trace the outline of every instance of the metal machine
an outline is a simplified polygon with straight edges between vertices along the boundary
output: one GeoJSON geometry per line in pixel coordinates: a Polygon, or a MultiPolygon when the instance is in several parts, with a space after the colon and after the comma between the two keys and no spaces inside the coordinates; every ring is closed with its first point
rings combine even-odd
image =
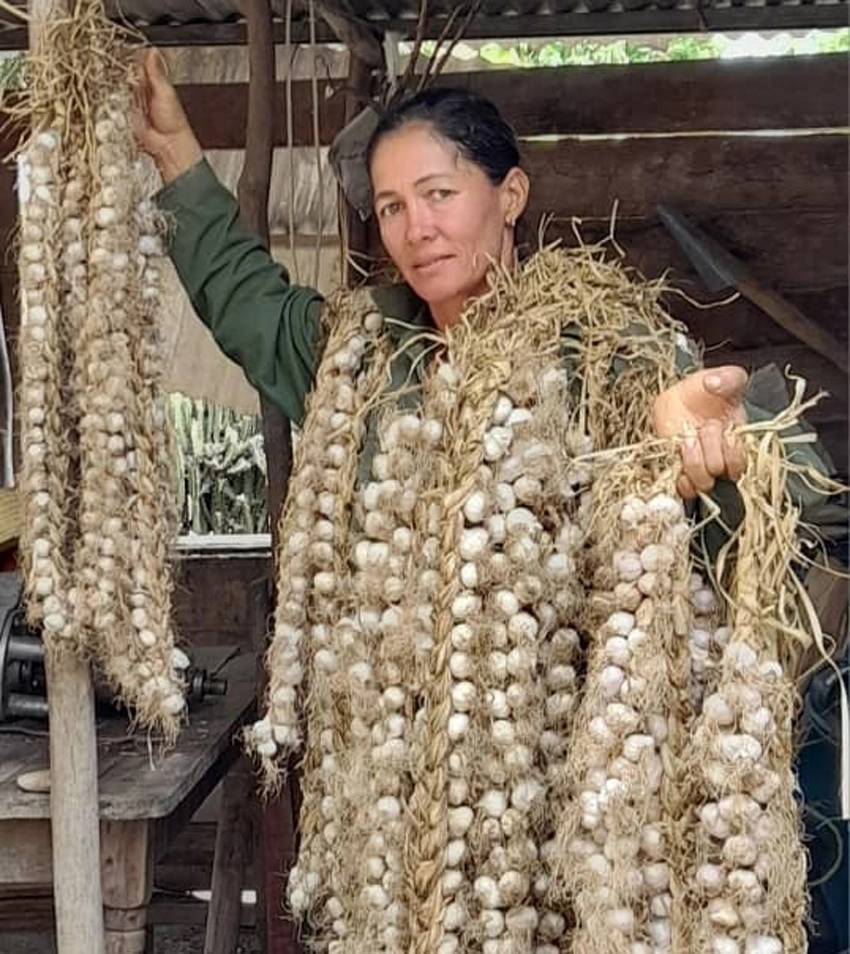
{"type": "MultiPolygon", "coordinates": [[[[47,691],[44,662],[45,647],[40,633],[27,626],[23,601],[23,580],[19,573],[0,573],[0,723],[13,718],[47,719],[48,715],[47,691]]],[[[227,690],[227,681],[203,669],[190,666],[186,674],[186,696],[189,704],[196,703],[211,695],[225,695],[227,690]]],[[[97,685],[96,693],[99,706],[116,707],[108,686],[97,685]]]]}

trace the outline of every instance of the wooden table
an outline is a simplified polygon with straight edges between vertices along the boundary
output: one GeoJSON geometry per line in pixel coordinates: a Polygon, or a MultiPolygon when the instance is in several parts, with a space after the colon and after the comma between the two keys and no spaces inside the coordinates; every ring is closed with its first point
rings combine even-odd
{"type": "MultiPolygon", "coordinates": [[[[226,664],[220,675],[228,680],[228,691],[224,697],[209,697],[191,706],[188,725],[183,728],[175,747],[163,755],[141,731],[129,736],[127,717],[114,714],[98,716],[98,762],[101,833],[101,865],[107,954],[144,954],[148,908],[152,891],[153,864],[220,780],[241,751],[237,730],[254,716],[256,665],[253,654],[243,653],[226,664]]],[[[0,726],[0,890],[39,890],[52,883],[49,795],[21,791],[15,780],[23,773],[49,767],[46,724],[32,721],[18,721],[0,726]]],[[[203,649],[194,654],[194,664],[213,670],[230,654],[228,649],[203,649]]]]}

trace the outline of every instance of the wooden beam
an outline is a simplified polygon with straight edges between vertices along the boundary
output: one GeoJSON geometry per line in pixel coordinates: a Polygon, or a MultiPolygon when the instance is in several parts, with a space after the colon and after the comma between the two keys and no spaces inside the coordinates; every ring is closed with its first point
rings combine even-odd
{"type": "MultiPolygon", "coordinates": [[[[721,304],[721,296],[715,296],[716,307],[698,308],[679,295],[671,292],[665,299],[665,305],[670,312],[689,327],[694,337],[702,342],[708,351],[731,347],[743,349],[766,347],[787,347],[795,344],[793,338],[753,304],[741,296],[726,304],[721,304]]],[[[847,285],[818,292],[788,294],[789,298],[802,310],[816,318],[821,324],[846,341],[848,329],[847,285]]],[[[707,305],[712,297],[702,294],[694,282],[676,281],[674,286],[707,305]]]]}
{"type": "MultiPolygon", "coordinates": [[[[197,47],[242,46],[247,44],[247,27],[244,20],[219,22],[209,21],[158,23],[136,27],[150,44],[156,47],[197,47]]],[[[23,28],[12,26],[7,29],[0,30],[0,51],[22,50],[26,48],[26,34],[23,28]]],[[[305,20],[294,18],[291,33],[292,42],[296,44],[308,43],[310,38],[305,20]]],[[[326,23],[322,22],[317,32],[318,43],[337,43],[337,38],[333,31],[326,23]]],[[[276,21],[273,27],[273,37],[276,45],[286,45],[284,22],[276,21]]]]}
{"type": "Polygon", "coordinates": [[[58,954],[105,954],[105,944],[100,865],[100,853],[94,696],[89,663],[65,649],[47,653],[45,659],[49,703],[51,784],[50,797],[57,949],[58,954]]]}
{"type": "Polygon", "coordinates": [[[768,31],[801,29],[806,30],[840,28],[847,28],[847,10],[837,9],[845,4],[805,3],[796,6],[789,3],[772,3],[768,0],[766,5],[758,7],[745,7],[741,5],[733,5],[727,8],[706,6],[701,6],[699,10],[702,21],[701,31],[768,31]]]}
{"type": "MultiPolygon", "coordinates": [[[[766,208],[750,211],[728,212],[719,206],[710,212],[692,219],[760,277],[785,291],[824,290],[846,285],[848,265],[848,212],[840,208],[828,211],[783,210],[776,211],[766,208]]],[[[617,241],[627,253],[627,263],[652,279],[668,271],[673,278],[689,281],[697,297],[705,297],[705,293],[688,259],[654,213],[645,216],[617,218],[615,232],[617,241]]],[[[609,222],[584,220],[580,232],[587,243],[602,240],[609,232],[609,222]]],[[[562,223],[547,230],[547,239],[561,238],[569,245],[575,241],[571,227],[562,223]]],[[[537,240],[537,223],[530,220],[524,224],[522,240],[532,248],[537,240]]]]}
{"type": "Polygon", "coordinates": [[[842,128],[848,125],[848,87],[850,64],[844,54],[752,60],[635,64],[627,66],[569,67],[533,70],[481,71],[442,75],[436,85],[466,87],[494,101],[518,135],[575,135],[717,131],[842,128]]]}
{"type": "Polygon", "coordinates": [[[619,201],[618,213],[623,216],[654,215],[657,204],[664,202],[679,207],[688,217],[753,210],[833,211],[847,208],[848,191],[846,135],[824,135],[808,136],[747,136],[681,137],[593,141],[566,140],[527,144],[522,161],[533,183],[526,218],[533,223],[553,212],[566,220],[572,216],[608,219],[615,200],[619,201]]]}
{"type": "MultiPolygon", "coordinates": [[[[250,73],[245,158],[238,189],[241,223],[256,232],[267,249],[269,245],[268,206],[275,121],[275,59],[271,31],[271,12],[268,0],[248,0],[246,7],[249,30],[248,46],[250,73]]],[[[291,924],[280,919],[276,907],[278,883],[294,850],[294,825],[288,789],[281,795],[253,805],[254,837],[254,864],[257,880],[260,943],[263,954],[294,954],[297,943],[291,924]]],[[[291,434],[289,422],[278,408],[263,395],[261,402],[264,444],[268,467],[268,510],[272,527],[273,553],[278,553],[278,515],[284,498],[291,462],[291,434]]],[[[238,935],[238,904],[232,904],[226,911],[233,921],[225,928],[228,936],[238,935]]],[[[260,662],[258,669],[258,699],[266,695],[266,673],[260,662]]],[[[209,921],[205,951],[212,952],[216,925],[209,921]]],[[[232,872],[217,882],[223,887],[236,888],[232,872]]],[[[264,643],[265,627],[261,627],[257,636],[258,643],[264,643]]],[[[272,583],[276,577],[276,561],[272,561],[272,583]]],[[[257,660],[265,658],[260,644],[257,660]]],[[[269,609],[267,600],[261,608],[269,609]]],[[[238,779],[233,784],[238,789],[240,783],[238,779]]],[[[261,590],[258,598],[269,591],[261,590]]]]}
{"type": "MultiPolygon", "coordinates": [[[[244,147],[247,116],[248,90],[247,84],[185,84],[178,87],[178,92],[201,143],[205,149],[238,149],[244,147]]],[[[340,83],[320,79],[318,83],[319,123],[321,142],[327,146],[344,124],[345,98],[338,90],[340,83]]],[[[300,80],[293,82],[293,146],[313,146],[313,100],[309,82],[300,80]]],[[[271,109],[273,145],[279,147],[286,146],[287,112],[285,83],[276,83],[273,88],[271,109]]]]}
{"type": "Polygon", "coordinates": [[[269,244],[268,205],[274,141],[272,131],[275,125],[275,59],[270,33],[271,14],[268,0],[247,0],[246,11],[249,34],[248,50],[250,79],[247,91],[244,162],[237,189],[241,224],[255,232],[268,250],[269,244]]]}
{"type": "Polygon", "coordinates": [[[769,285],[763,284],[749,273],[744,273],[736,279],[734,288],[769,315],[775,322],[825,359],[843,371],[846,376],[849,368],[846,340],[842,341],[817,323],[769,285]]]}
{"type": "MultiPolygon", "coordinates": [[[[793,5],[784,3],[761,6],[742,6],[727,8],[717,8],[707,5],[670,9],[649,8],[633,10],[609,9],[536,15],[506,15],[501,12],[475,17],[466,32],[465,39],[516,39],[536,37],[605,36],[666,33],[677,34],[732,30],[754,30],[758,31],[846,27],[846,11],[842,3],[793,5]]],[[[396,32],[407,38],[412,38],[416,20],[395,17],[381,24],[384,30],[396,32]]],[[[446,16],[429,17],[425,38],[435,39],[447,24],[446,16]]]]}
{"type": "Polygon", "coordinates": [[[204,954],[230,954],[237,950],[241,923],[242,897],[247,865],[251,854],[252,838],[252,806],[256,782],[249,758],[243,755],[235,767],[227,774],[222,783],[223,791],[217,827],[213,867],[211,874],[211,897],[205,931],[204,954]]]}
{"type": "Polygon", "coordinates": [[[106,954],[145,954],[147,934],[147,907],[151,897],[153,868],[149,827],[151,823],[146,820],[108,821],[102,825],[102,872],[104,915],[106,934],[106,954]]]}
{"type": "MultiPolygon", "coordinates": [[[[846,57],[838,54],[754,61],[670,63],[604,67],[572,67],[538,70],[482,71],[444,75],[436,83],[469,88],[493,100],[519,135],[617,135],[631,133],[680,133],[685,132],[839,128],[847,126],[849,65],[846,57]]],[[[205,149],[236,149],[244,147],[249,86],[238,84],[183,84],[177,89],[194,129],[205,149]]],[[[345,123],[346,112],[345,80],[318,80],[320,141],[327,146],[345,123]]],[[[292,84],[294,146],[313,146],[313,99],[309,81],[299,79],[292,84]]],[[[286,86],[279,82],[273,87],[274,146],[286,145],[286,86]]],[[[14,142],[10,134],[0,134],[0,152],[8,154],[14,142]]]]}

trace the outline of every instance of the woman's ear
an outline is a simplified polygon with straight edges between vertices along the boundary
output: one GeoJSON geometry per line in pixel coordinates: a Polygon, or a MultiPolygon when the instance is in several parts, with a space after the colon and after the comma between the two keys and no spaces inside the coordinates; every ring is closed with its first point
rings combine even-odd
{"type": "Polygon", "coordinates": [[[524,211],[527,204],[530,184],[527,174],[519,166],[513,166],[506,175],[500,186],[503,209],[506,225],[512,228],[524,211]]]}

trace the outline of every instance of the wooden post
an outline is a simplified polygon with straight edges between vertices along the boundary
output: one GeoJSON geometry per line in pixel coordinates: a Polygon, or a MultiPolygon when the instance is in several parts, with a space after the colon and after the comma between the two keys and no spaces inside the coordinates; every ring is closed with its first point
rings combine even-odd
{"type": "Polygon", "coordinates": [[[147,819],[126,821],[104,821],[101,827],[102,855],[102,883],[106,945],[106,954],[146,954],[148,934],[148,913],[153,887],[153,870],[151,824],[147,819]]]}
{"type": "Polygon", "coordinates": [[[255,781],[249,758],[243,755],[226,776],[222,785],[222,795],[217,824],[210,902],[207,916],[203,954],[233,954],[238,948],[242,903],[242,892],[245,882],[245,871],[251,844],[251,804],[255,781]]]}
{"type": "MultiPolygon", "coordinates": [[[[340,217],[341,225],[346,235],[349,261],[345,270],[346,283],[350,287],[361,285],[364,281],[362,270],[368,263],[369,243],[369,229],[368,222],[361,219],[359,213],[347,204],[341,188],[339,192],[340,207],[343,213],[340,217]]],[[[345,124],[355,118],[370,98],[372,86],[372,67],[351,50],[349,52],[348,95],[345,111],[345,124]]]]}
{"type": "MultiPolygon", "coordinates": [[[[97,778],[97,754],[93,689],[89,664],[67,650],[46,653],[46,672],[49,708],[49,741],[51,772],[50,788],[53,883],[58,954],[104,954],[105,948],[100,863],[99,814],[97,778]]],[[[61,6],[53,0],[29,0],[29,44],[34,47],[45,22],[61,6]]]]}
{"type": "Polygon", "coordinates": [[[50,794],[54,899],[55,903],[57,954],[105,954],[104,925],[101,887],[96,735],[93,691],[89,665],[72,653],[63,650],[45,655],[49,711],[49,739],[51,774],[50,794]]]}
{"type": "MultiPolygon", "coordinates": [[[[248,112],[244,163],[238,186],[240,222],[253,230],[269,245],[268,206],[275,123],[274,106],[275,64],[269,0],[247,0],[244,10],[247,22],[248,53],[250,66],[248,112]]],[[[296,848],[297,789],[291,781],[280,795],[256,806],[254,814],[254,869],[257,894],[257,929],[263,954],[297,954],[300,950],[294,924],[285,918],[281,900],[296,848]]],[[[291,424],[276,406],[263,397],[261,402],[268,485],[268,511],[271,524],[274,559],[270,592],[274,592],[278,546],[278,519],[291,467],[291,424]]],[[[264,667],[258,672],[258,697],[264,699],[266,686],[264,667]]]]}
{"type": "MultiPolygon", "coordinates": [[[[224,779],[217,828],[211,886],[211,896],[207,917],[203,954],[232,954],[237,951],[242,911],[242,891],[245,885],[245,873],[252,846],[252,835],[257,826],[259,803],[255,796],[256,780],[250,758],[243,754],[224,779]]],[[[251,585],[249,627],[255,649],[262,653],[266,630],[265,625],[269,602],[266,580],[258,580],[251,585]]],[[[263,940],[266,934],[258,929],[264,922],[265,912],[258,892],[256,908],[258,932],[263,940]]],[[[258,854],[254,851],[254,880],[262,881],[258,854]]],[[[260,839],[253,838],[254,845],[260,839]]],[[[264,939],[260,947],[265,948],[264,939]]]]}

